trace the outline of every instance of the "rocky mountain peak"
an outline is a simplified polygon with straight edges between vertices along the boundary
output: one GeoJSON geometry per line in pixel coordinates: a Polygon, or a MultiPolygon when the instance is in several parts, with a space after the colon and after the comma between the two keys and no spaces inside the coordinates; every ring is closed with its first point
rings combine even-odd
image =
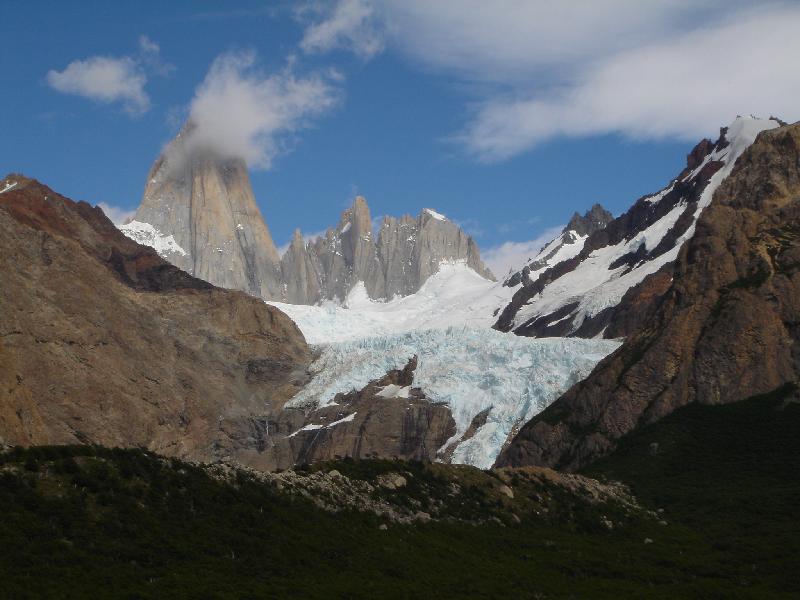
{"type": "MultiPolygon", "coordinates": [[[[633,311],[630,302],[641,302],[643,298],[657,296],[655,289],[664,290],[663,285],[634,291],[649,276],[661,272],[660,280],[663,284],[663,268],[675,260],[682,245],[693,236],[698,217],[710,202],[715,190],[731,172],[739,157],[753,142],[760,132],[778,127],[778,121],[739,116],[728,127],[722,128],[718,141],[701,140],[688,155],[686,167],[659,192],[641,197],[627,211],[586,236],[568,240],[566,233],[553,240],[530,263],[528,273],[524,270],[508,279],[505,285],[520,286],[510,304],[502,311],[495,326],[499,329],[537,337],[565,336],[594,337],[600,335],[618,337],[628,335],[630,327],[636,328],[639,319],[630,319],[631,315],[643,314],[641,307],[633,311]]],[[[594,212],[601,217],[602,208],[594,212]]]]}
{"type": "Polygon", "coordinates": [[[191,135],[193,125],[188,122],[155,163],[149,174],[142,202],[132,222],[121,227],[124,233],[139,242],[153,247],[166,259],[191,274],[221,287],[243,290],[263,299],[310,305],[325,299],[344,299],[356,283],[362,280],[371,299],[382,299],[416,292],[429,276],[437,272],[442,261],[463,261],[485,278],[494,278],[481,261],[477,244],[456,225],[432,209],[424,209],[418,217],[385,218],[377,238],[373,235],[370,209],[364,196],[357,196],[351,207],[342,213],[337,227],[326,230],[325,236],[306,244],[296,231],[284,256],[280,257],[254,198],[245,162],[241,159],[224,158],[205,148],[199,147],[191,135]]]}
{"type": "Polygon", "coordinates": [[[142,200],[132,222],[122,227],[123,232],[143,243],[150,243],[175,265],[195,276],[221,287],[241,290],[265,298],[278,296],[281,290],[280,273],[280,256],[254,198],[246,164],[241,158],[222,158],[211,152],[186,145],[192,125],[188,123],[166,148],[149,173],[142,200]],[[174,245],[167,244],[166,240],[174,241],[174,245]]]}
{"type": "Polygon", "coordinates": [[[597,202],[587,211],[582,216],[576,211],[573,215],[563,231],[566,232],[573,231],[580,236],[587,236],[606,227],[613,219],[613,215],[597,202]]]}

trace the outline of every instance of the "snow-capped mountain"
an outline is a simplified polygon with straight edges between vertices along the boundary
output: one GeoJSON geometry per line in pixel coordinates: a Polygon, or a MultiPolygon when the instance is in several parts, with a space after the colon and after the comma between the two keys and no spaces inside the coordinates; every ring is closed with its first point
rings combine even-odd
{"type": "Polygon", "coordinates": [[[454,223],[433,209],[424,209],[418,217],[384,218],[377,235],[373,235],[371,215],[365,199],[358,196],[351,208],[343,213],[337,227],[328,229],[325,235],[306,244],[298,230],[282,259],[255,201],[244,161],[219,157],[210,151],[187,146],[185,141],[192,126],[188,124],[166,148],[150,171],[141,204],[132,222],[122,226],[123,233],[140,243],[151,246],[165,259],[191,274],[221,287],[241,290],[264,299],[303,304],[313,304],[330,299],[343,300],[357,282],[362,281],[369,297],[387,299],[414,293],[437,270],[442,261],[462,260],[484,278],[495,279],[482,262],[477,244],[454,223]]]}
{"type": "MultiPolygon", "coordinates": [[[[797,402],[800,373],[800,301],[800,123],[776,127],[773,121],[740,120],[726,131],[727,146],[717,146],[692,172],[718,161],[723,163],[701,194],[700,207],[704,209],[696,223],[696,230],[665,274],[672,279],[639,328],[629,335],[620,349],[521,430],[497,462],[502,466],[538,465],[575,471],[615,449],[621,438],[662,419],[689,404],[718,405],[748,401],[768,412],[780,414],[797,402]],[[721,184],[714,178],[730,174],[721,184]],[[751,145],[752,138],[758,130],[763,131],[751,145]]],[[[743,419],[736,424],[744,428],[750,425],[743,419]]]]}
{"type": "Polygon", "coordinates": [[[693,235],[698,217],[709,204],[715,191],[732,170],[737,159],[762,131],[779,127],[778,120],[739,117],[729,127],[723,128],[717,141],[703,140],[688,155],[686,168],[661,191],[639,199],[627,212],[585,235],[567,230],[542,250],[523,271],[505,283],[516,290],[511,302],[505,307],[495,325],[497,329],[535,337],[570,336],[589,337],[626,334],[625,329],[614,325],[626,312],[625,294],[675,260],[682,245],[693,235]]]}
{"type": "Polygon", "coordinates": [[[515,288],[521,283],[532,285],[539,275],[547,269],[579,254],[588,236],[606,227],[613,219],[613,215],[607,211],[599,204],[596,204],[582,216],[575,212],[569,222],[558,236],[547,244],[519,270],[509,276],[504,283],[507,287],[515,288]]]}

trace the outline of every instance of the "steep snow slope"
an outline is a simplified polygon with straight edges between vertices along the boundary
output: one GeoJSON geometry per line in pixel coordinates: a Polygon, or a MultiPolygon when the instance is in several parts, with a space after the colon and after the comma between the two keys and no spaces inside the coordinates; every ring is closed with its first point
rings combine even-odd
{"type": "MultiPolygon", "coordinates": [[[[443,459],[489,468],[510,434],[563,393],[570,385],[587,376],[595,364],[619,345],[617,341],[556,338],[541,341],[490,330],[496,308],[508,302],[512,289],[482,278],[463,263],[444,263],[416,294],[381,303],[370,300],[361,284],[348,296],[346,305],[307,306],[272,303],[296,321],[310,343],[319,344],[320,356],[312,367],[314,378],[287,406],[320,407],[331,404],[337,393],[360,389],[394,369],[402,369],[413,355],[418,359],[413,386],[422,389],[430,400],[448,404],[458,430],[439,452],[443,459]],[[476,417],[485,412],[485,421],[469,439],[462,439],[476,417]]],[[[408,397],[408,389],[388,387],[381,393],[387,397],[408,397]]]]}
{"type": "Polygon", "coordinates": [[[516,294],[495,325],[499,329],[537,337],[560,335],[602,335],[604,324],[627,291],[675,259],[683,243],[693,236],[697,218],[709,204],[715,191],[732,170],[736,160],[760,132],[778,126],[778,121],[739,117],[728,128],[724,128],[716,144],[704,139],[689,156],[687,168],[661,192],[639,200],[628,212],[609,223],[606,227],[560,251],[526,279],[509,280],[507,284],[516,286],[516,294]]]}
{"type": "Polygon", "coordinates": [[[605,228],[613,219],[613,215],[607,211],[599,204],[595,204],[592,208],[583,215],[575,212],[569,222],[555,238],[548,243],[518,271],[509,275],[503,284],[514,289],[521,285],[528,285],[546,270],[552,267],[577,256],[581,251],[586,241],[590,235],[605,228]]]}

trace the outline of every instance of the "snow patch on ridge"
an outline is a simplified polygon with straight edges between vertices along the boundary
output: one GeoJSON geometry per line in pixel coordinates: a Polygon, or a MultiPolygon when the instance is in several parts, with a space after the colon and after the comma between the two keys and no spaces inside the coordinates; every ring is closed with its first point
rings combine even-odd
{"type": "Polygon", "coordinates": [[[447,221],[447,219],[443,214],[439,213],[432,209],[426,208],[422,210],[424,211],[423,212],[429,215],[433,218],[437,220],[443,221],[447,221]]]}
{"type": "Polygon", "coordinates": [[[529,278],[535,281],[538,276],[546,270],[564,261],[575,257],[580,253],[588,237],[587,235],[579,235],[576,231],[570,230],[559,235],[541,249],[541,251],[527,264],[532,265],[536,264],[540,266],[535,269],[531,269],[529,273],[529,278]]]}
{"type": "Polygon", "coordinates": [[[302,427],[288,436],[287,437],[291,438],[304,431],[309,431],[314,430],[325,429],[330,428],[343,423],[353,421],[357,413],[358,412],[354,412],[347,416],[336,421],[332,422],[328,424],[309,424],[302,427]]]}
{"type": "Polygon", "coordinates": [[[389,384],[383,388],[376,395],[380,397],[389,398],[409,398],[411,386],[401,386],[394,384],[389,384]]]}
{"type": "Polygon", "coordinates": [[[8,191],[12,189],[18,185],[18,182],[14,182],[8,181],[10,182],[7,182],[2,190],[0,190],[0,194],[8,191]]]}
{"type": "Polygon", "coordinates": [[[176,242],[173,235],[164,235],[152,225],[147,223],[134,220],[120,227],[120,229],[126,236],[140,244],[148,246],[154,249],[163,258],[168,259],[169,254],[179,254],[183,257],[188,253],[176,242]]]}

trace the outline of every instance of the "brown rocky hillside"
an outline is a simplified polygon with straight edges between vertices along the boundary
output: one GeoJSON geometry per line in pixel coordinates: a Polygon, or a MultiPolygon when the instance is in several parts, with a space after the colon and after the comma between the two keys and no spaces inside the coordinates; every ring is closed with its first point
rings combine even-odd
{"type": "Polygon", "coordinates": [[[596,370],[523,428],[498,459],[498,465],[538,465],[575,470],[612,450],[620,437],[646,424],[653,423],[679,407],[694,402],[705,404],[729,403],[795,385],[800,371],[800,152],[800,123],[762,132],[752,146],[739,158],[732,172],[715,193],[712,204],[701,214],[694,237],[682,248],[673,270],[671,285],[640,330],[617,351],[599,364],[596,370]]]}
{"type": "Polygon", "coordinates": [[[448,407],[428,401],[419,389],[407,398],[376,397],[384,385],[412,385],[415,361],[358,391],[340,395],[335,404],[319,408],[288,408],[284,405],[308,382],[312,353],[298,328],[283,312],[246,293],[221,289],[193,277],[164,261],[155,251],[124,236],[99,210],[84,202],[73,202],[32,179],[13,174],[0,182],[0,306],[0,446],[89,443],[107,446],[141,447],[167,455],[194,460],[233,462],[267,470],[338,457],[394,457],[432,460],[456,428],[448,407]]]}

